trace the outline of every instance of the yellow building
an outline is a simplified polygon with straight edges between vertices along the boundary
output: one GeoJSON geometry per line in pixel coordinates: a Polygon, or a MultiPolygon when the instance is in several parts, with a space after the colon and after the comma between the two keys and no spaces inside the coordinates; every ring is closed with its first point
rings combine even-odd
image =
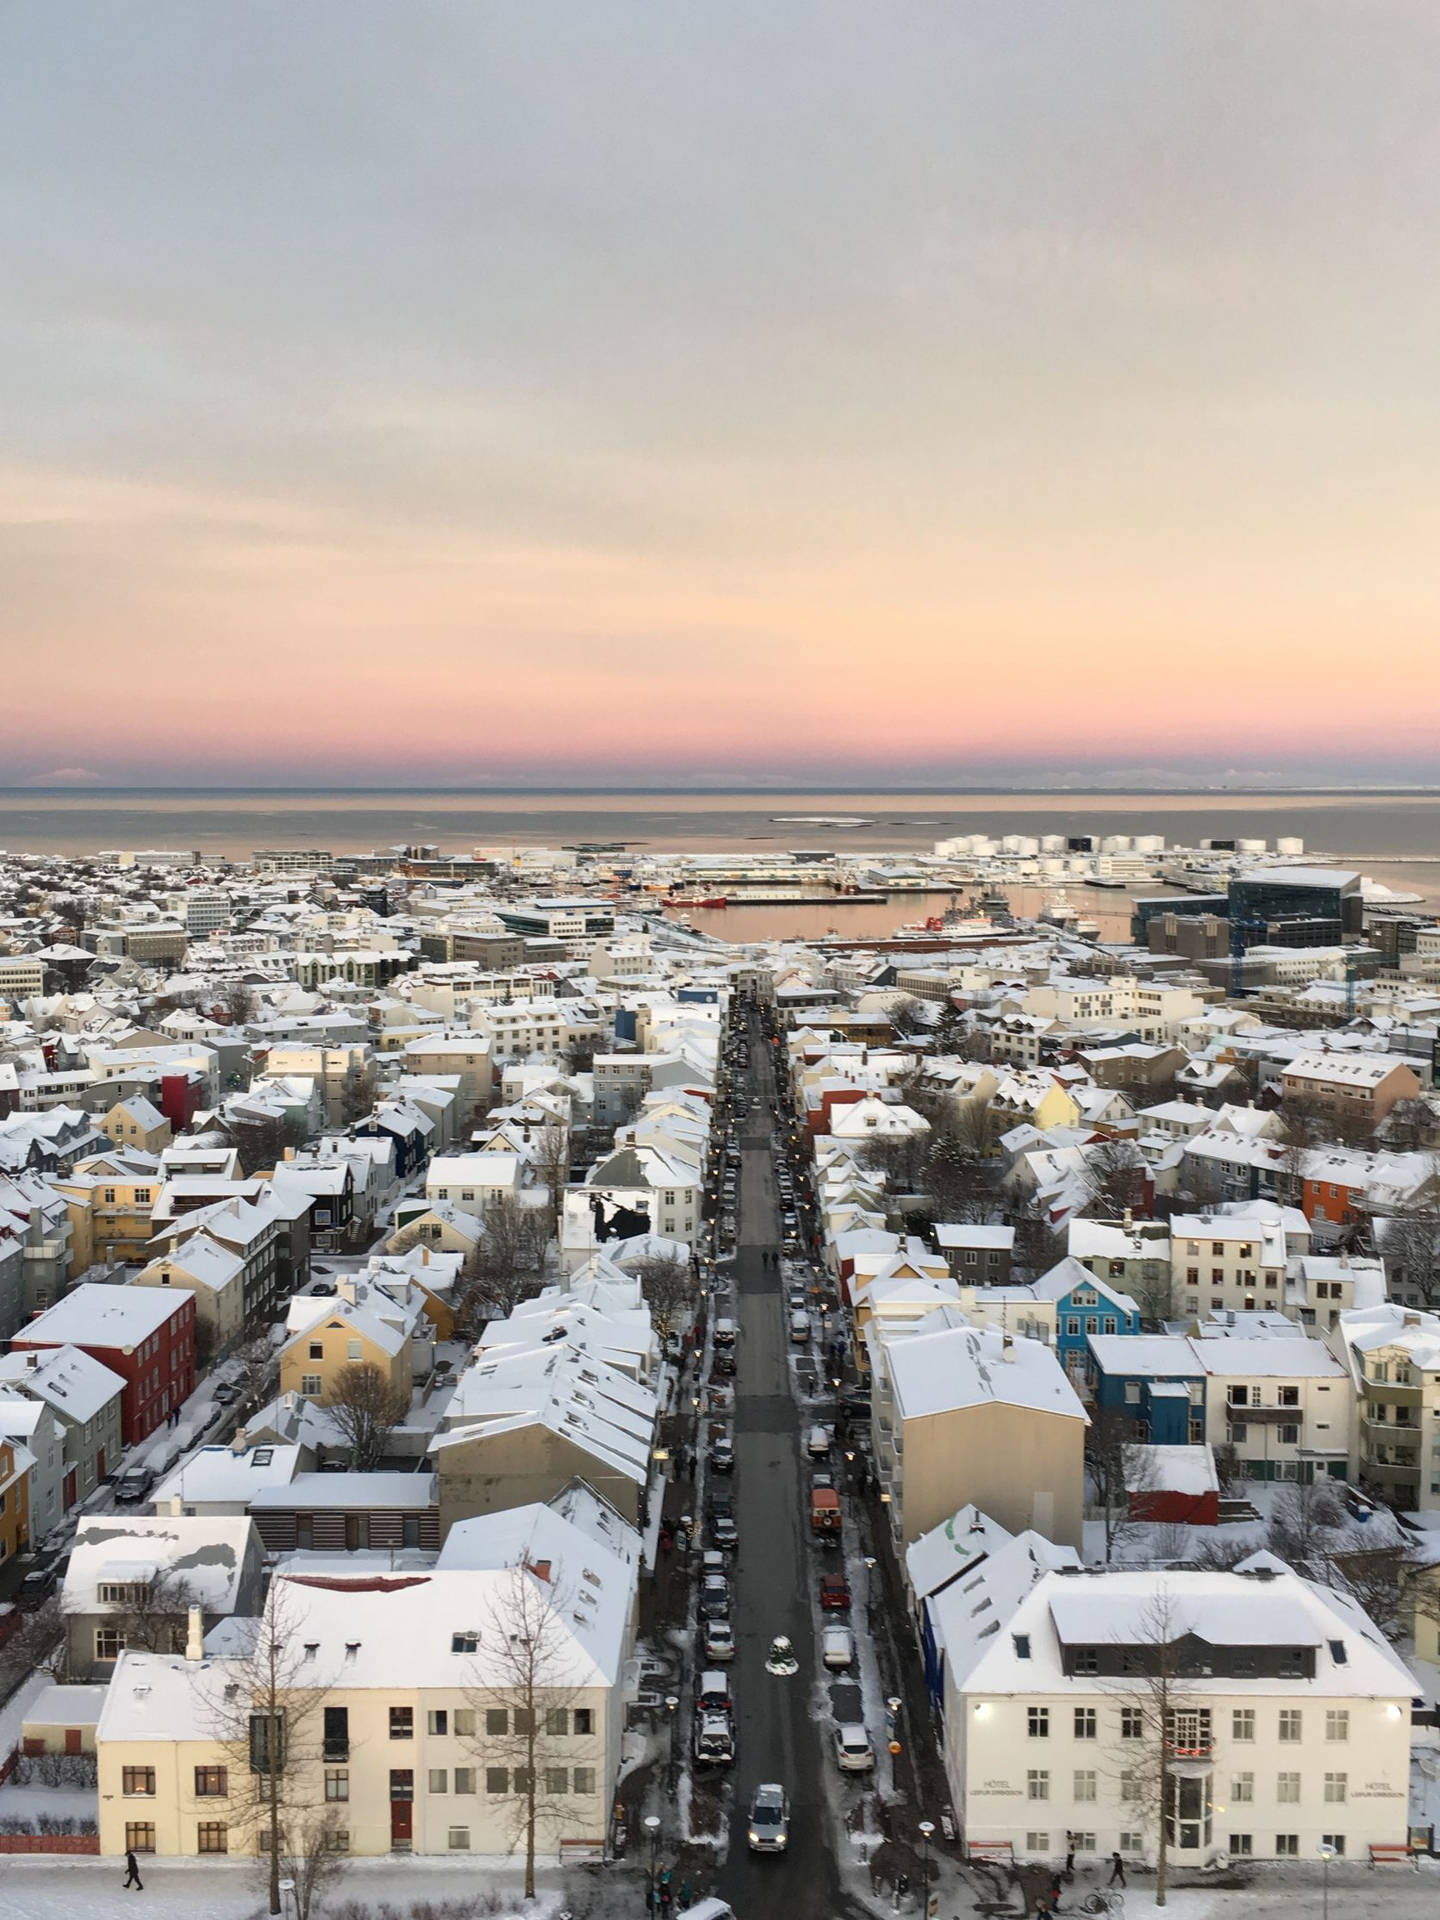
{"type": "Polygon", "coordinates": [[[98,1123],[100,1130],[118,1146],[133,1148],[147,1153],[158,1154],[171,1144],[173,1136],[171,1124],[148,1099],[138,1095],[116,1104],[98,1123]]]}
{"type": "Polygon", "coordinates": [[[92,1156],[78,1163],[69,1176],[53,1181],[54,1188],[66,1201],[72,1228],[70,1277],[76,1277],[92,1264],[144,1260],[153,1233],[152,1211],[163,1181],[158,1170],[143,1170],[127,1165],[123,1154],[92,1156]]]}
{"type": "Polygon", "coordinates": [[[416,1312],[410,1309],[394,1317],[383,1317],[372,1296],[363,1306],[341,1298],[323,1300],[301,1295],[291,1307],[320,1308],[317,1319],[292,1333],[280,1354],[280,1392],[293,1393],[322,1405],[330,1404],[339,1375],[349,1366],[374,1365],[392,1386],[409,1397],[413,1387],[412,1330],[416,1312]]]}
{"type": "Polygon", "coordinates": [[[23,1447],[8,1441],[0,1441],[0,1564],[6,1563],[28,1544],[30,1531],[29,1491],[31,1474],[35,1463],[32,1455],[23,1447]]]}

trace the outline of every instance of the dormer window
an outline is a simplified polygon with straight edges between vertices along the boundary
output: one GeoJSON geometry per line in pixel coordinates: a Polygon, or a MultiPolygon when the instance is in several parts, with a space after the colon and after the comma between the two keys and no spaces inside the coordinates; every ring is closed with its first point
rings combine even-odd
{"type": "Polygon", "coordinates": [[[1031,1656],[1031,1640],[1029,1634],[1012,1634],[1012,1641],[1015,1657],[1022,1660],[1029,1660],[1031,1656]]]}

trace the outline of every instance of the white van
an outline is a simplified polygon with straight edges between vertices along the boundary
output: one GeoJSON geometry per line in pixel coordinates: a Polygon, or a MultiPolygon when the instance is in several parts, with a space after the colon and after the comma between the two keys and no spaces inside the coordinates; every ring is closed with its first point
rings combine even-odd
{"type": "Polygon", "coordinates": [[[715,1321],[713,1333],[713,1344],[719,1348],[733,1348],[736,1343],[737,1333],[736,1324],[733,1318],[721,1317],[715,1321]]]}
{"type": "Polygon", "coordinates": [[[810,1427],[807,1437],[807,1451],[812,1459],[823,1459],[828,1458],[831,1446],[831,1436],[829,1430],[823,1425],[817,1424],[810,1427]]]}
{"type": "Polygon", "coordinates": [[[811,1322],[809,1314],[805,1312],[792,1312],[789,1318],[789,1331],[790,1339],[793,1344],[808,1344],[811,1338],[811,1322]]]}

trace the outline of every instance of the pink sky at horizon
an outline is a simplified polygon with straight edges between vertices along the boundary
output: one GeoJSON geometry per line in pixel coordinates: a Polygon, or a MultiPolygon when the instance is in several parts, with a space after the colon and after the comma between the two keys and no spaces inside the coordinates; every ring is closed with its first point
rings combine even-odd
{"type": "Polygon", "coordinates": [[[0,67],[0,407],[0,784],[937,784],[1071,775],[1421,782],[1440,778],[1440,416],[1430,404],[1440,293],[1432,262],[1440,176],[1440,15],[1380,0],[1363,9],[1155,8],[1133,0],[972,11],[923,0],[899,15],[843,0],[668,9],[612,0],[557,15],[516,5],[410,13],[385,0],[232,10],[221,33],[183,0],[148,0],[143,31],[94,0],[14,25],[18,56],[0,67]]]}

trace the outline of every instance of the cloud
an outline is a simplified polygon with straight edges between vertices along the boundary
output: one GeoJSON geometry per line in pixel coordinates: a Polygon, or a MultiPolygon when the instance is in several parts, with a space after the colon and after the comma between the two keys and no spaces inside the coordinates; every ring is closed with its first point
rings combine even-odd
{"type": "Polygon", "coordinates": [[[98,772],[82,767],[63,767],[32,776],[28,784],[35,786],[97,784],[102,777],[98,772]]]}

